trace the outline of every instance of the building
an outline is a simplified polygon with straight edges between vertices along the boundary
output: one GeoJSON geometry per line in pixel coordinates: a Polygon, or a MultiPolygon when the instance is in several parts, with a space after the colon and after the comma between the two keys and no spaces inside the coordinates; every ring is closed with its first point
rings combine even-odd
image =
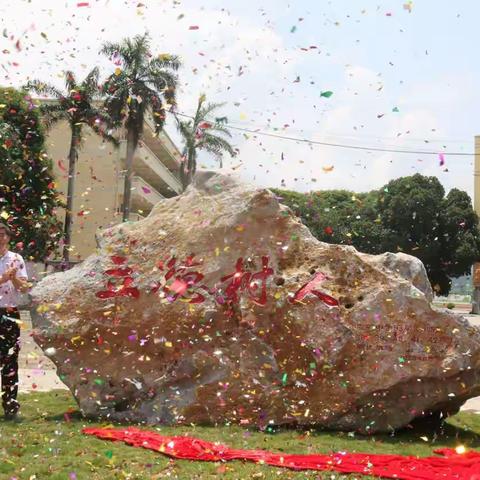
{"type": "MultiPolygon", "coordinates": [[[[474,166],[474,210],[480,218],[480,136],[475,136],[474,153],[475,151],[474,166]]],[[[479,314],[480,312],[480,262],[476,262],[473,267],[473,272],[472,276],[473,286],[472,313],[479,314]]]]}
{"type": "MultiPolygon", "coordinates": [[[[79,152],[75,184],[71,250],[70,257],[71,261],[81,261],[94,252],[96,248],[95,234],[98,228],[105,228],[120,222],[123,197],[126,151],[126,140],[122,139],[119,149],[105,142],[88,128],[84,128],[85,137],[79,152]]],[[[181,154],[165,131],[155,136],[153,122],[146,118],[143,135],[135,156],[133,166],[131,220],[137,220],[147,215],[158,201],[177,195],[182,189],[179,174],[181,154]]],[[[46,143],[47,150],[53,162],[53,169],[57,190],[61,192],[66,202],[68,175],[68,156],[71,138],[70,128],[67,122],[59,122],[49,131],[46,143]]],[[[65,213],[63,209],[57,213],[63,222],[65,213]]]]}

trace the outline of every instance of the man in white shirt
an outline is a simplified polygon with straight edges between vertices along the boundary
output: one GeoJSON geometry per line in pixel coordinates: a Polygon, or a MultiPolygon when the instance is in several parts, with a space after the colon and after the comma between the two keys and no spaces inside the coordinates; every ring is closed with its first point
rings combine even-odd
{"type": "Polygon", "coordinates": [[[20,255],[8,250],[9,242],[13,234],[7,225],[0,223],[0,360],[2,391],[2,403],[6,420],[15,420],[20,405],[17,400],[18,384],[18,361],[20,328],[17,322],[20,318],[18,307],[20,292],[24,292],[28,289],[27,274],[24,261],[20,255]]]}

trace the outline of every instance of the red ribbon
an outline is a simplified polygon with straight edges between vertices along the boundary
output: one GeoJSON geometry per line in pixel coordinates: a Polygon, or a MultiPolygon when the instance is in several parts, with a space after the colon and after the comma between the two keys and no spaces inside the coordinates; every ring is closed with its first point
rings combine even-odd
{"type": "Polygon", "coordinates": [[[102,428],[83,428],[83,434],[92,435],[104,440],[121,441],[136,447],[141,447],[159,452],[173,458],[200,461],[219,461],[244,460],[297,470],[335,471],[346,474],[353,473],[402,480],[452,480],[456,479],[473,480],[480,480],[480,453],[473,451],[459,454],[453,449],[439,449],[434,452],[443,456],[422,457],[381,454],[371,454],[339,452],[328,454],[310,454],[306,455],[290,454],[279,454],[261,450],[249,450],[233,449],[225,445],[203,441],[197,438],[185,436],[164,436],[154,432],[144,431],[134,427],[124,429],[102,428]]]}

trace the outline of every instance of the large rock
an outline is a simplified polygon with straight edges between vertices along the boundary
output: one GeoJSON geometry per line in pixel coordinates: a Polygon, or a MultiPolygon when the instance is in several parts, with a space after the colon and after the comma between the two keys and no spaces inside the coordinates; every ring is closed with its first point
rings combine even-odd
{"type": "Polygon", "coordinates": [[[183,195],[158,203],[146,220],[119,225],[102,233],[100,251],[68,272],[49,275],[31,292],[38,310],[33,312],[35,338],[57,366],[60,376],[73,393],[84,415],[113,419],[162,423],[238,423],[246,425],[305,424],[365,432],[386,431],[404,426],[414,418],[434,412],[455,413],[467,399],[480,394],[480,332],[455,315],[431,308],[429,289],[398,265],[415,264],[411,259],[388,255],[387,260],[359,253],[352,247],[321,243],[269,190],[255,188],[225,176],[203,171],[183,195]],[[133,295],[108,298],[107,280],[130,278],[118,292],[133,295]]]}
{"type": "Polygon", "coordinates": [[[370,257],[369,262],[380,268],[384,268],[392,271],[409,281],[424,294],[428,301],[433,301],[433,291],[424,266],[422,262],[416,257],[402,253],[395,253],[387,252],[383,254],[370,257]]]}

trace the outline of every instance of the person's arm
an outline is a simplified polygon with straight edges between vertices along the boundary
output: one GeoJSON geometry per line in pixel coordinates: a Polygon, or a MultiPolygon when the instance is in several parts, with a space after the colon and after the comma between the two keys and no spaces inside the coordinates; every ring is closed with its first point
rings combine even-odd
{"type": "Polygon", "coordinates": [[[1,285],[9,281],[10,280],[10,276],[8,271],[6,272],[4,272],[0,277],[0,285],[1,285]]]}
{"type": "Polygon", "coordinates": [[[24,277],[18,277],[14,274],[10,279],[15,289],[23,293],[27,292],[29,288],[29,286],[28,279],[24,277]]]}
{"type": "Polygon", "coordinates": [[[12,276],[11,280],[14,287],[17,291],[24,293],[28,291],[31,285],[28,281],[28,276],[24,260],[19,256],[18,256],[16,261],[15,270],[12,276]]]}

